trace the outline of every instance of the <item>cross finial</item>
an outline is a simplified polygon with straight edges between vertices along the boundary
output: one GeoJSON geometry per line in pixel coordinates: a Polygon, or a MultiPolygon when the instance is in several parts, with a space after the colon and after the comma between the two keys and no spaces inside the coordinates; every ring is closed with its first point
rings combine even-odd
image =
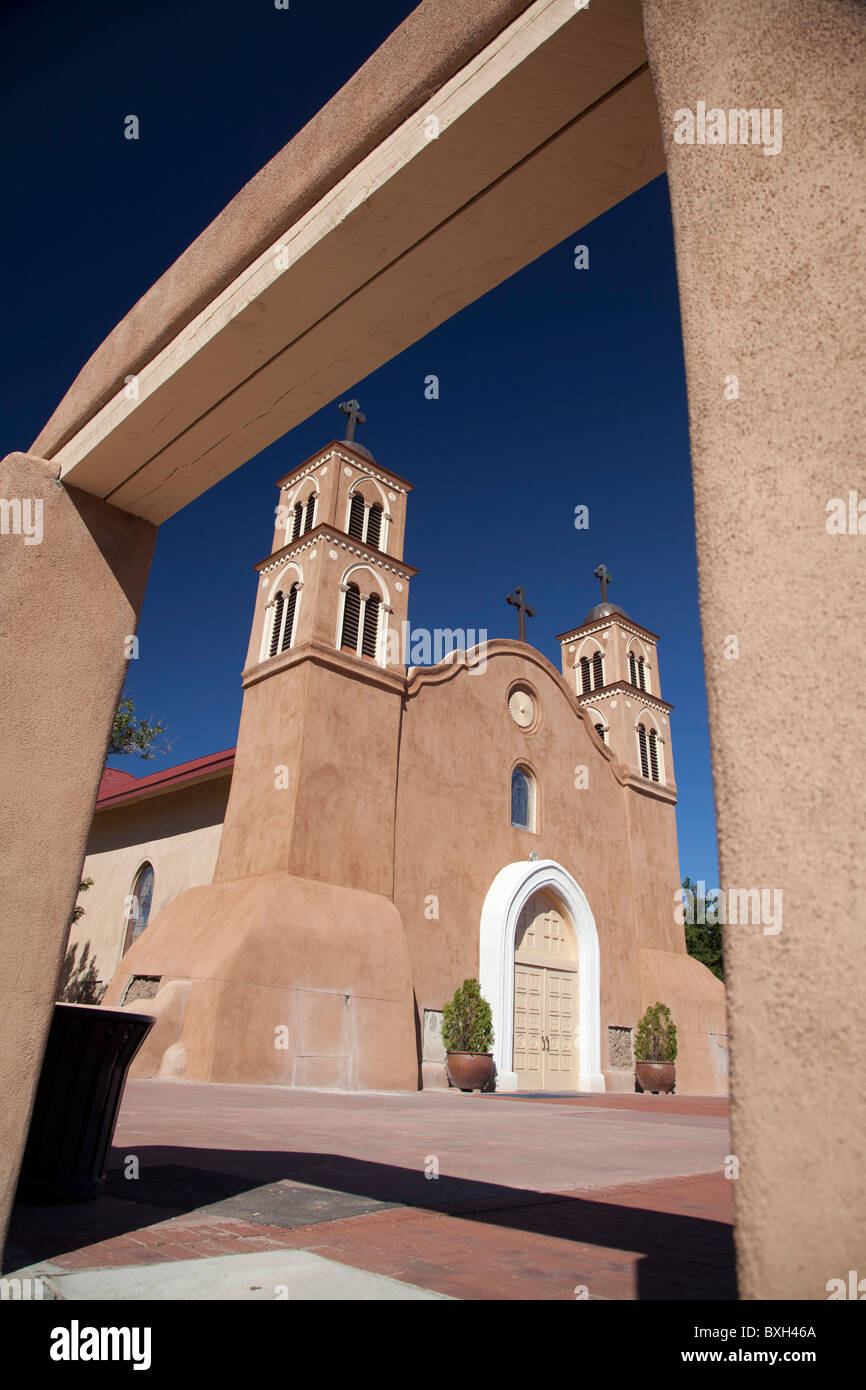
{"type": "Polygon", "coordinates": [[[506,600],[510,606],[515,606],[518,610],[519,641],[526,643],[526,617],[535,617],[535,609],[525,604],[525,589],[519,585],[512,594],[508,595],[506,600]]]}
{"type": "Polygon", "coordinates": [[[601,563],[594,571],[594,577],[598,578],[601,582],[602,596],[602,602],[607,602],[607,587],[612,578],[605,564],[601,563]]]}
{"type": "Polygon", "coordinates": [[[354,398],[346,402],[340,403],[339,408],[348,418],[345,436],[345,442],[353,442],[356,423],[366,423],[366,416],[361,412],[359,402],[354,398]]]}

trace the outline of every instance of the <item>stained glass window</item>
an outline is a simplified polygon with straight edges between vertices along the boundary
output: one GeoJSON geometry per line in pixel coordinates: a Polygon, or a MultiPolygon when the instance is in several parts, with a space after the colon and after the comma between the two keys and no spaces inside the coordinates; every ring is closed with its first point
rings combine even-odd
{"type": "Polygon", "coordinates": [[[154,888],[154,869],[147,861],[138,872],[127,907],[127,916],[124,946],[124,952],[128,949],[148,925],[154,888]]]}
{"type": "Polygon", "coordinates": [[[513,770],[511,789],[511,821],[512,825],[519,828],[532,829],[533,803],[533,786],[531,778],[522,767],[518,767],[513,770]]]}

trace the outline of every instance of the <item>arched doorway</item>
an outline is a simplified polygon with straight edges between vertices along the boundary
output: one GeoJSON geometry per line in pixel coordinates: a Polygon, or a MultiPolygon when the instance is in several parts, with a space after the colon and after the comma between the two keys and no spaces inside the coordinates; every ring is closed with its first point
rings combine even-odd
{"type": "Polygon", "coordinates": [[[515,937],[513,1066],[519,1090],[572,1090],[577,1087],[578,989],[578,953],[576,935],[565,908],[546,888],[532,894],[520,911],[515,937]]]}
{"type": "Polygon", "coordinates": [[[487,894],[481,914],[479,982],[492,1010],[498,1090],[547,1089],[603,1091],[606,1085],[601,1070],[600,964],[598,934],[587,899],[571,874],[554,860],[512,863],[498,873],[487,894]],[[565,1033],[572,1039],[571,1056],[562,1041],[565,1033]],[[536,1037],[536,1044],[527,1044],[525,1035],[536,1037]],[[516,1020],[526,1027],[515,1028],[516,1020]]]}

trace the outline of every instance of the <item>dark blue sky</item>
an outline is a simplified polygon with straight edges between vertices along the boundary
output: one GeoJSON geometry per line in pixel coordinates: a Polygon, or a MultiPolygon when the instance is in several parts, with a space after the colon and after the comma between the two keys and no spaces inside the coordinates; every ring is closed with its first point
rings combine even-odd
{"type": "MultiPolygon", "coordinates": [[[[516,616],[503,597],[521,582],[537,612],[528,637],[559,668],[557,633],[580,621],[599,595],[592,571],[603,559],[614,577],[610,594],[633,618],[661,635],[662,694],[675,705],[671,734],[680,798],[678,824],[682,872],[716,883],[717,867],[699,618],[685,387],[667,184],[661,177],[354,387],[369,420],[358,434],[380,461],[415,484],[409,503],[405,558],[421,571],[411,590],[410,615],[414,627],[487,627],[491,636],[516,635],[516,616]],[[589,531],[574,529],[574,509],[582,503],[590,508],[589,531]],[[589,270],[574,269],[573,246],[589,245],[589,270]],[[440,399],[425,400],[424,379],[439,376],[440,399]]],[[[262,0],[188,6],[175,3],[90,4],[7,4],[0,22],[4,72],[0,92],[7,204],[2,230],[4,247],[3,452],[29,446],[88,356],[146,289],[250,177],[307,121],[413,7],[388,0],[365,6],[293,0],[287,13],[262,0]],[[140,141],[123,139],[124,116],[139,115],[140,141]]],[[[112,759],[138,775],[234,744],[255,587],[251,566],[270,550],[277,478],[343,430],[334,404],[321,411],[162,527],[139,630],[141,653],[127,683],[140,712],[168,723],[171,754],[154,762],[112,759]]]]}

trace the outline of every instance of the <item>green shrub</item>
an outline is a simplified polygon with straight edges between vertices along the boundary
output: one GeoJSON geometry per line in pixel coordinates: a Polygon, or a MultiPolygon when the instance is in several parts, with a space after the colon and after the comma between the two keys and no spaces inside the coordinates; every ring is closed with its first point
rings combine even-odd
{"type": "Polygon", "coordinates": [[[648,1007],[638,1025],[635,1046],[635,1061],[674,1062],[678,1051],[676,1026],[673,1022],[669,1008],[663,1004],[659,1002],[648,1007]]]}
{"type": "Polygon", "coordinates": [[[490,1053],[494,1039],[490,1006],[480,993],[480,987],[477,979],[466,979],[461,987],[456,990],[452,1000],[445,1005],[443,1012],[442,1035],[446,1052],[457,1052],[490,1053]]]}

